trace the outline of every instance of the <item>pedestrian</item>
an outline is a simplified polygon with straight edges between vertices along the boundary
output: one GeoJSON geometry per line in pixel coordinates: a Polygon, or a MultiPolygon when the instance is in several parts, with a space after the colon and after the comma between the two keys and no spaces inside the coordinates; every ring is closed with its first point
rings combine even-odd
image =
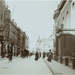
{"type": "Polygon", "coordinates": [[[17,53],[17,58],[18,56],[18,51],[17,53]]]}
{"type": "Polygon", "coordinates": [[[24,56],[28,58],[29,54],[29,50],[25,49],[24,52],[24,56]]]}
{"type": "Polygon", "coordinates": [[[38,50],[35,54],[35,60],[38,60],[39,57],[38,50]]]}
{"type": "Polygon", "coordinates": [[[45,58],[45,50],[43,53],[43,58],[45,58]]]}
{"type": "Polygon", "coordinates": [[[51,62],[52,57],[52,53],[50,48],[48,55],[48,59],[47,60],[51,62]]]}
{"type": "Polygon", "coordinates": [[[12,61],[12,53],[10,49],[8,55],[9,62],[12,61]]]}

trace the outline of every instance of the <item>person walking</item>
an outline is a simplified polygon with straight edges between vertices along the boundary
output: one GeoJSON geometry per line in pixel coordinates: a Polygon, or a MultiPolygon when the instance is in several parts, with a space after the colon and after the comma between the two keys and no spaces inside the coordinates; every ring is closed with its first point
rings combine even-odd
{"type": "Polygon", "coordinates": [[[50,48],[48,55],[48,59],[47,60],[51,62],[52,57],[52,53],[50,48]]]}
{"type": "Polygon", "coordinates": [[[43,58],[45,58],[45,50],[43,53],[43,58]]]}
{"type": "Polygon", "coordinates": [[[38,60],[39,57],[38,50],[35,54],[35,60],[38,60]]]}
{"type": "Polygon", "coordinates": [[[10,49],[8,55],[9,62],[12,61],[12,53],[10,49]]]}

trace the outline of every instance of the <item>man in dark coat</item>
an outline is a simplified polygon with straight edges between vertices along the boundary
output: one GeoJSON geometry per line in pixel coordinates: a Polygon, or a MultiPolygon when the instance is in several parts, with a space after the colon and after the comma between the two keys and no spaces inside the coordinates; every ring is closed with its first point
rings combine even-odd
{"type": "Polygon", "coordinates": [[[25,57],[28,57],[29,55],[29,51],[25,49],[25,51],[24,49],[25,57]]]}
{"type": "Polygon", "coordinates": [[[45,58],[45,52],[43,52],[43,58],[45,58]]]}
{"type": "Polygon", "coordinates": [[[38,50],[35,54],[35,60],[38,60],[39,57],[38,50]]]}
{"type": "Polygon", "coordinates": [[[12,53],[10,49],[8,55],[9,62],[12,61],[12,53]]]}

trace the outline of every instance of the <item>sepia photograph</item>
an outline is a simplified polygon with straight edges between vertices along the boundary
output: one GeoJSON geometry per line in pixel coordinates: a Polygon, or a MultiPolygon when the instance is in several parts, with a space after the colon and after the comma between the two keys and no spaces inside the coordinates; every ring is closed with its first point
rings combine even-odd
{"type": "Polygon", "coordinates": [[[0,0],[0,75],[75,75],[75,0],[0,0]]]}

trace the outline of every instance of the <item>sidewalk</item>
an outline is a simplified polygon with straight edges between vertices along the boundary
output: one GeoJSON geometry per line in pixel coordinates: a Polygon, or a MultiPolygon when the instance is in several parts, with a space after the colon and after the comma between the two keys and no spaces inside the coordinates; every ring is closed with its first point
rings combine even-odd
{"type": "MultiPolygon", "coordinates": [[[[0,60],[7,60],[9,58],[5,57],[3,59],[0,55],[0,60]]],[[[12,56],[12,60],[13,58],[17,58],[17,56],[13,57],[15,56],[12,56]]],[[[18,57],[20,57],[19,55],[18,57]]]]}
{"type": "Polygon", "coordinates": [[[4,57],[5,58],[0,57],[0,60],[6,60],[8,58],[4,57]]]}
{"type": "Polygon", "coordinates": [[[75,75],[75,70],[60,63],[53,60],[51,62],[47,61],[47,57],[42,59],[44,60],[44,61],[53,73],[55,75],[75,75]]]}

